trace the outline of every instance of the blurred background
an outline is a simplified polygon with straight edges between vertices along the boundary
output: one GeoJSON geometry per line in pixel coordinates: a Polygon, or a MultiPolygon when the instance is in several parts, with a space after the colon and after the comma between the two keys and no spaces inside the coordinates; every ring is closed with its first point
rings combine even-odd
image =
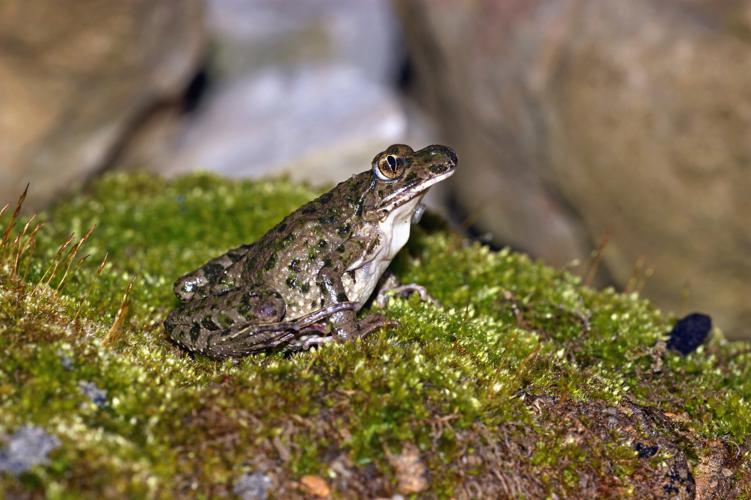
{"type": "Polygon", "coordinates": [[[166,0],[76,0],[62,4],[57,0],[3,0],[0,4],[0,205],[13,201],[30,181],[29,207],[39,209],[108,169],[145,168],[170,176],[200,168],[236,178],[284,174],[321,186],[367,168],[373,155],[395,141],[419,147],[443,142],[457,149],[461,168],[433,201],[460,228],[494,246],[510,246],[556,266],[566,266],[597,286],[613,284],[621,290],[638,291],[675,313],[703,310],[733,339],[751,335],[751,0],[166,0]]]}

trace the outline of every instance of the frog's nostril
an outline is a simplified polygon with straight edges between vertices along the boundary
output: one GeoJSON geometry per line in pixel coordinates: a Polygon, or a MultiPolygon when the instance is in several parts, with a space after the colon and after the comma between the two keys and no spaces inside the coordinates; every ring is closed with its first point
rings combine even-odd
{"type": "Polygon", "coordinates": [[[458,158],[456,154],[453,150],[453,149],[446,147],[446,153],[454,165],[455,167],[458,163],[458,158]]]}
{"type": "Polygon", "coordinates": [[[458,164],[458,157],[453,149],[443,145],[439,145],[435,144],[427,147],[420,151],[425,154],[433,161],[437,159],[441,162],[445,162],[446,164],[451,163],[451,168],[455,168],[458,164]]]}

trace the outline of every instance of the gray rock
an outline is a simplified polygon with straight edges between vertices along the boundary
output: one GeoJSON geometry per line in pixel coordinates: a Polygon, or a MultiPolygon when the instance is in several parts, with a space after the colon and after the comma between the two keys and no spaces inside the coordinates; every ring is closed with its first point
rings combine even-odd
{"type": "Polygon", "coordinates": [[[208,3],[209,28],[215,49],[211,65],[213,82],[197,111],[178,134],[171,150],[144,163],[170,175],[197,169],[209,170],[235,177],[256,176],[285,173],[297,180],[306,180],[319,185],[337,182],[367,167],[375,154],[393,142],[426,143],[425,125],[400,99],[393,88],[396,73],[401,62],[395,20],[389,3],[378,0],[355,2],[344,0],[213,0],[208,3]]]}
{"type": "Polygon", "coordinates": [[[216,52],[212,66],[224,80],[230,75],[244,75],[249,72],[258,72],[264,69],[316,65],[338,64],[359,70],[375,81],[386,82],[391,80],[400,63],[398,27],[389,2],[381,0],[287,0],[207,0],[208,29],[216,52]]]}
{"type": "Polygon", "coordinates": [[[79,381],[79,388],[83,394],[87,396],[96,406],[101,408],[107,404],[107,391],[99,388],[95,383],[87,381],[79,381]]]}
{"type": "Polygon", "coordinates": [[[296,179],[306,179],[321,183],[338,181],[367,167],[375,154],[391,142],[403,141],[407,130],[407,118],[393,91],[366,78],[358,70],[342,65],[320,65],[312,67],[286,70],[275,69],[237,79],[213,96],[193,123],[189,125],[176,151],[162,170],[173,173],[200,168],[208,169],[233,177],[254,176],[284,171],[296,179]]]}
{"type": "Polygon", "coordinates": [[[268,496],[268,492],[272,484],[271,478],[266,474],[259,472],[255,472],[251,474],[244,474],[238,478],[233,487],[233,493],[244,500],[265,500],[268,496]]]}
{"type": "Polygon", "coordinates": [[[48,463],[47,455],[61,444],[56,436],[48,434],[44,429],[28,425],[20,428],[9,438],[5,446],[0,451],[0,471],[10,473],[14,475],[20,475],[35,466],[48,463]]]}
{"type": "Polygon", "coordinates": [[[74,362],[72,358],[63,353],[59,353],[60,361],[64,369],[68,370],[72,370],[74,366],[74,362]]]}

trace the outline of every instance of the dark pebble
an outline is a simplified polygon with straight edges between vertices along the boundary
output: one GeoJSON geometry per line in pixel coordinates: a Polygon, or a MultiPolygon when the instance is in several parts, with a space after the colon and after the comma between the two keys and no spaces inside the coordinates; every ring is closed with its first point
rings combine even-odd
{"type": "Polygon", "coordinates": [[[637,442],[634,448],[637,451],[639,458],[648,458],[653,456],[657,453],[658,449],[657,445],[650,446],[642,444],[637,442]]]}
{"type": "Polygon", "coordinates": [[[712,327],[712,321],[710,316],[699,313],[692,313],[677,321],[670,334],[669,340],[667,342],[667,348],[678,352],[683,355],[687,355],[694,351],[705,342],[711,331],[712,327]]]}

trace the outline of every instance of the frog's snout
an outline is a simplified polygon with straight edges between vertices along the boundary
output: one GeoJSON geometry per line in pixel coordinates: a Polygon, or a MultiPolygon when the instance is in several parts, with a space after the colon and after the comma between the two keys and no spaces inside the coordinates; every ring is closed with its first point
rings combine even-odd
{"type": "Polygon", "coordinates": [[[446,163],[450,163],[450,169],[456,168],[458,164],[458,157],[454,150],[446,146],[442,145],[431,145],[426,148],[429,152],[432,157],[441,157],[446,160],[446,163]]]}
{"type": "Polygon", "coordinates": [[[454,150],[448,147],[444,146],[443,146],[446,155],[453,164],[455,168],[458,164],[458,158],[454,150]]]}

